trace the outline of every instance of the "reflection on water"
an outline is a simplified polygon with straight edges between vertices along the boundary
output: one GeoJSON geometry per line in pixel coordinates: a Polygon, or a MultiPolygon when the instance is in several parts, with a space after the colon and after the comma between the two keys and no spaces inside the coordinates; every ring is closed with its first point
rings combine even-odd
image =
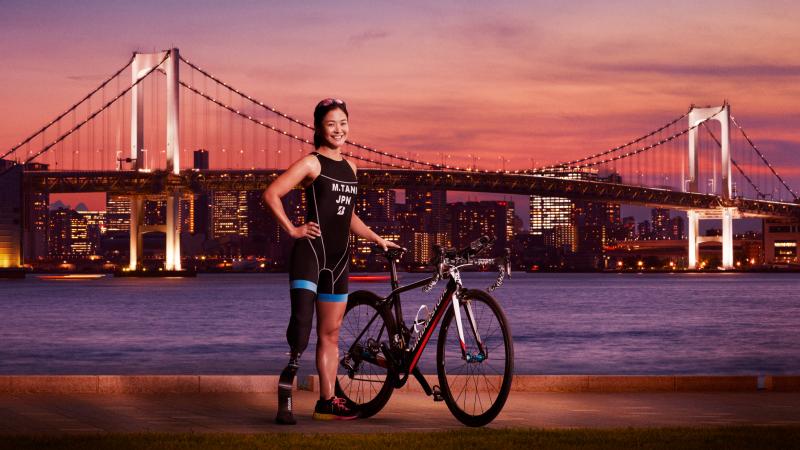
{"type": "MultiPolygon", "coordinates": [[[[517,274],[494,293],[506,310],[513,332],[517,373],[544,374],[769,374],[800,373],[800,277],[793,274],[517,274]]],[[[25,280],[0,281],[0,374],[162,374],[171,373],[246,374],[274,373],[285,364],[285,328],[288,317],[288,283],[286,274],[202,274],[194,279],[141,279],[108,277],[95,280],[44,280],[31,275],[25,280]]],[[[439,294],[436,290],[428,294],[415,290],[403,298],[408,322],[423,302],[432,306],[439,294]]],[[[480,288],[490,285],[493,274],[464,274],[466,286],[480,288]]],[[[434,372],[435,340],[423,354],[423,372],[434,372]]],[[[388,284],[382,283],[351,283],[351,291],[365,288],[387,294],[388,284]]],[[[314,337],[303,361],[304,372],[313,371],[314,337]]],[[[403,284],[422,278],[424,274],[401,274],[403,284]]]]}

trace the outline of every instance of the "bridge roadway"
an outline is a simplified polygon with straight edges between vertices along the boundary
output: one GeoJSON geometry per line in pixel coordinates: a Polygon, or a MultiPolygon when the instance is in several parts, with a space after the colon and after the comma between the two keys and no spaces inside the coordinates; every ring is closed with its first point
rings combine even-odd
{"type": "MultiPolygon", "coordinates": [[[[635,204],[676,209],[716,209],[722,207],[736,207],[744,217],[789,217],[800,218],[800,204],[739,198],[725,201],[720,196],[585,180],[564,179],[538,175],[485,172],[458,172],[452,171],[362,168],[358,173],[360,186],[402,189],[411,186],[450,190],[561,197],[582,200],[635,204]]],[[[155,195],[180,188],[195,192],[214,190],[256,190],[265,188],[282,170],[185,170],[176,175],[162,171],[25,171],[23,177],[23,189],[27,192],[67,193],[84,192],[107,192],[117,194],[134,194],[155,195]]]]}

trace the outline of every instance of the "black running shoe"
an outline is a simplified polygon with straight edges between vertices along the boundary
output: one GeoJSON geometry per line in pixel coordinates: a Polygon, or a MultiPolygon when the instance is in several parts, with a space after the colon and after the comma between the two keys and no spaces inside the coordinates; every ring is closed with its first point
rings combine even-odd
{"type": "Polygon", "coordinates": [[[358,416],[357,412],[353,409],[347,406],[347,401],[343,398],[335,397],[335,396],[328,400],[318,400],[313,415],[313,419],[318,420],[349,420],[356,419],[358,416]]]}

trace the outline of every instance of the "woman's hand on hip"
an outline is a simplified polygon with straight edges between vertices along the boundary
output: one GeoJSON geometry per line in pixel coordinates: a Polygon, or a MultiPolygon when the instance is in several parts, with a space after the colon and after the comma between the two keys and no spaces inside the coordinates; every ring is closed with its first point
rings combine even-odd
{"type": "Polygon", "coordinates": [[[297,239],[301,238],[306,237],[313,239],[321,235],[321,232],[318,224],[314,222],[309,222],[294,228],[290,234],[292,238],[297,239]]]}

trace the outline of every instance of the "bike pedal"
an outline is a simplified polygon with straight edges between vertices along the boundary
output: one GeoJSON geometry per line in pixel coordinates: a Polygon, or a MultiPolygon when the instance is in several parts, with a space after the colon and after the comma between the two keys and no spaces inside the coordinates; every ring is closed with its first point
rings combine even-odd
{"type": "Polygon", "coordinates": [[[432,389],[433,393],[433,399],[435,402],[439,402],[444,400],[439,386],[438,385],[434,385],[432,389]]]}

